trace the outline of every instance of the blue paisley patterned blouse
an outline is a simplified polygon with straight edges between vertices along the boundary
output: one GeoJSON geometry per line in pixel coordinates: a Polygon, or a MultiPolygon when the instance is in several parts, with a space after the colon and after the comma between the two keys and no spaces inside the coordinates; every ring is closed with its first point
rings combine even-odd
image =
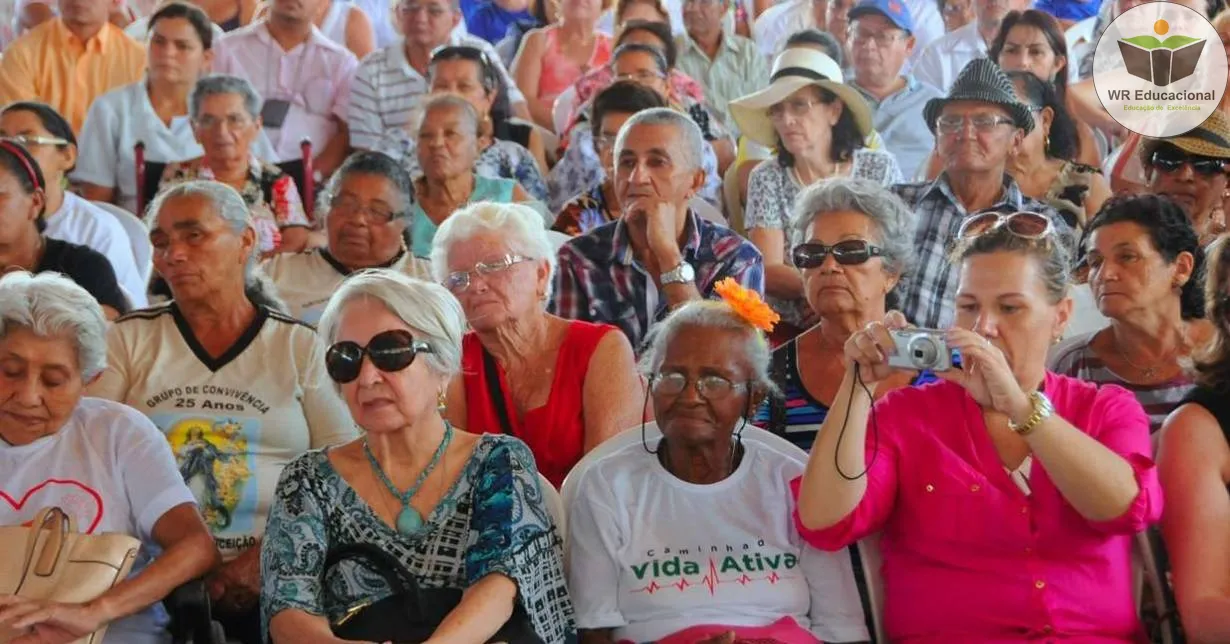
{"type": "Polygon", "coordinates": [[[562,642],[575,632],[573,609],[565,587],[561,543],[546,506],[531,452],[520,440],[504,435],[482,435],[465,470],[428,518],[429,530],[424,536],[410,540],[382,521],[333,468],[324,450],[312,450],[292,461],[281,475],[262,546],[262,619],[265,633],[272,617],[282,610],[295,609],[337,620],[349,608],[365,600],[379,601],[393,593],[383,578],[353,561],[344,561],[323,578],[324,557],[331,546],[355,543],[370,543],[397,557],[424,588],[466,588],[492,573],[503,573],[518,584],[518,596],[538,635],[548,644],[562,642]]]}

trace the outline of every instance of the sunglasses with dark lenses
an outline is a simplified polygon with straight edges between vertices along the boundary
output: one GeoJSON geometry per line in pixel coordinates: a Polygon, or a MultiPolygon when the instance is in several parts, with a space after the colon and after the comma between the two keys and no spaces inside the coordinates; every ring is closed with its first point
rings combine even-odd
{"type": "Polygon", "coordinates": [[[883,248],[871,244],[864,240],[845,240],[830,246],[818,243],[805,243],[797,245],[793,250],[792,255],[795,267],[801,269],[817,268],[823,264],[827,256],[831,254],[837,263],[843,265],[856,265],[864,263],[873,257],[884,256],[883,248]]]}
{"type": "Polygon", "coordinates": [[[1186,164],[1190,164],[1195,173],[1206,177],[1210,177],[1225,173],[1226,161],[1222,159],[1198,155],[1190,155],[1176,148],[1166,148],[1155,151],[1152,155],[1150,161],[1151,167],[1166,173],[1178,172],[1186,164]]]}
{"type": "Polygon", "coordinates": [[[963,222],[958,232],[957,239],[968,239],[980,236],[1003,227],[1016,236],[1028,239],[1041,239],[1052,232],[1052,223],[1049,217],[1038,213],[1023,211],[1009,214],[990,212],[972,215],[963,222]]]}
{"type": "Polygon", "coordinates": [[[325,356],[326,370],[331,379],[338,383],[345,384],[353,381],[359,376],[364,356],[368,357],[376,368],[384,372],[398,372],[410,366],[419,353],[434,353],[432,347],[423,341],[417,340],[406,330],[388,330],[380,333],[372,337],[366,347],[352,341],[338,342],[329,347],[325,356]]]}

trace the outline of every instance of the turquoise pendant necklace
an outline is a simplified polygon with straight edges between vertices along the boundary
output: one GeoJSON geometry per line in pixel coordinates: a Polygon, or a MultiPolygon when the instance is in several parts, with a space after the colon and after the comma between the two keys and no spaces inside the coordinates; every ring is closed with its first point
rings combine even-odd
{"type": "Polygon", "coordinates": [[[396,519],[396,531],[403,536],[417,536],[423,529],[425,524],[424,517],[411,506],[411,500],[430,474],[438,464],[451,440],[453,432],[451,425],[446,422],[444,435],[435,451],[431,460],[418,476],[414,484],[403,493],[398,490],[383,470],[371,450],[366,437],[363,442],[364,451],[374,472],[392,495],[401,501],[402,509],[396,519]]]}

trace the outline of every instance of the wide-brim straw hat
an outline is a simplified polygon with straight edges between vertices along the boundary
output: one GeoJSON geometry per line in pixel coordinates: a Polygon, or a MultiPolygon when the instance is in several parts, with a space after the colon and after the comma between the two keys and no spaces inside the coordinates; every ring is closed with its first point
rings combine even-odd
{"type": "Polygon", "coordinates": [[[1015,86],[1011,80],[996,63],[986,58],[980,58],[972,61],[959,73],[947,97],[931,99],[925,105],[923,113],[927,125],[934,135],[936,128],[936,121],[945,105],[954,102],[978,102],[989,103],[1006,109],[1017,127],[1024,130],[1027,135],[1033,130],[1035,123],[1031,109],[1017,98],[1015,86]]]}
{"type": "Polygon", "coordinates": [[[792,48],[784,51],[774,61],[769,87],[730,102],[731,114],[743,134],[755,142],[768,147],[776,147],[778,143],[778,134],[772,123],[768,112],[770,107],[781,102],[800,89],[813,85],[818,86],[834,94],[851,114],[861,136],[866,139],[873,130],[872,112],[862,95],[852,87],[844,84],[841,68],[833,59],[821,52],[806,48],[792,48]]]}
{"type": "Polygon", "coordinates": [[[1222,111],[1216,110],[1199,126],[1183,134],[1173,137],[1155,139],[1151,138],[1143,140],[1140,146],[1141,159],[1147,167],[1154,152],[1162,143],[1169,143],[1189,154],[1230,160],[1230,121],[1222,111]]]}

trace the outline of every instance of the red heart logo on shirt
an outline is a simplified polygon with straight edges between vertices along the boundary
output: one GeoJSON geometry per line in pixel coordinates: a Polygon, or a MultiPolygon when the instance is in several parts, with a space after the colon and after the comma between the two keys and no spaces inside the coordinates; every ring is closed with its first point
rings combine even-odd
{"type": "Polygon", "coordinates": [[[92,534],[100,522],[103,514],[103,503],[102,496],[92,488],[78,481],[61,479],[48,479],[15,497],[0,488],[0,526],[28,525],[39,511],[47,507],[58,506],[76,520],[77,529],[86,534],[92,534]]]}

